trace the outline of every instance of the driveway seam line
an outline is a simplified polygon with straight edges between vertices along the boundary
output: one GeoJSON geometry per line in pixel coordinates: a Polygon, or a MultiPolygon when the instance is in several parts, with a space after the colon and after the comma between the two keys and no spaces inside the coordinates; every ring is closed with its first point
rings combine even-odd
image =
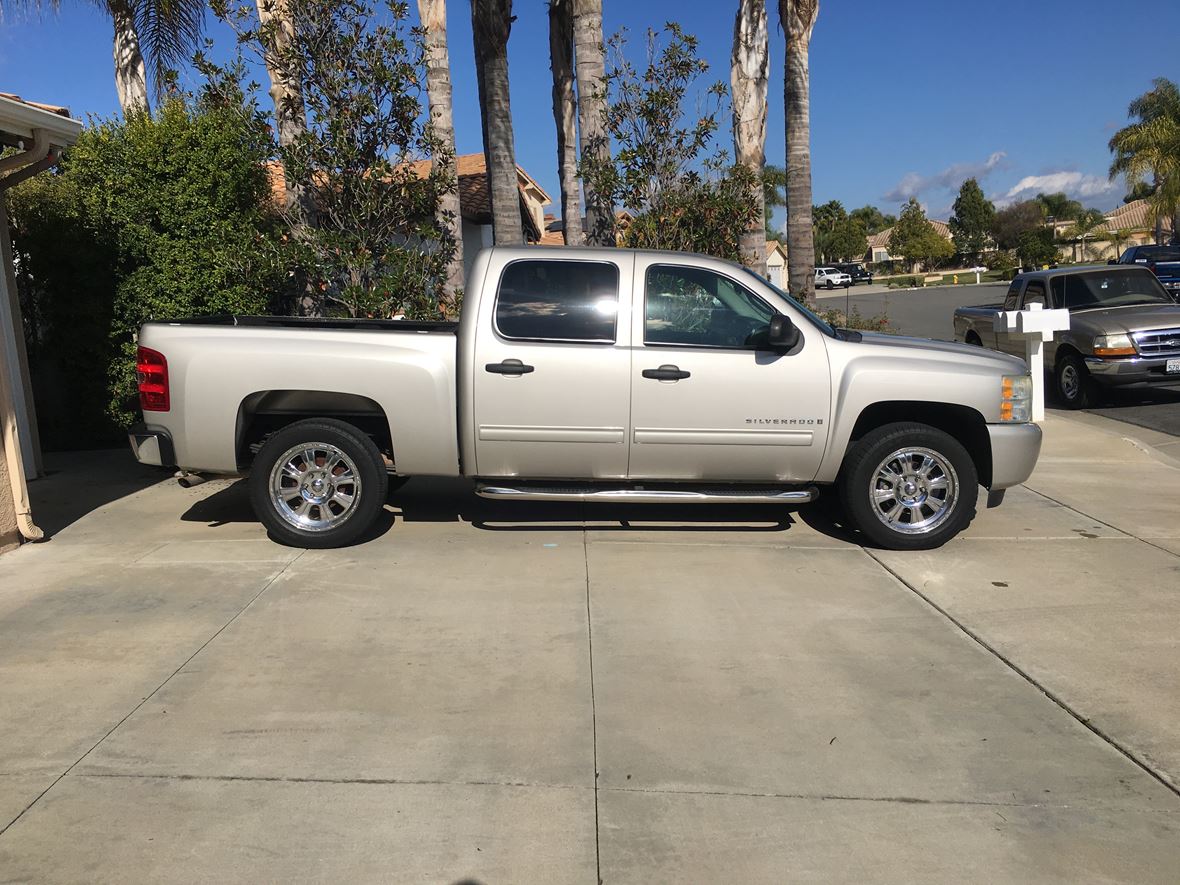
{"type": "Polygon", "coordinates": [[[1180,554],[1159,545],[1132,532],[1125,530],[1059,500],[1045,493],[1025,485],[1028,490],[1066,509],[1099,523],[1128,537],[1141,542],[1170,555],[1180,557],[1180,554]]]}
{"type": "Polygon", "coordinates": [[[926,594],[904,578],[869,549],[863,548],[866,554],[904,587],[908,589],[967,636],[1017,674],[1080,724],[1147,774],[1175,796],[1180,797],[1180,787],[1174,785],[1133,752],[1075,710],[1061,698],[977,633],[926,594]]]}
{"type": "Polygon", "coordinates": [[[574,784],[551,784],[520,781],[469,780],[416,779],[348,777],[339,778],[308,776],[258,775],[234,775],[114,772],[82,772],[74,774],[75,778],[94,778],[140,780],[156,780],[216,782],[275,783],[377,786],[464,786],[515,787],[531,789],[586,790],[591,788],[574,784]]]}
{"type": "Polygon", "coordinates": [[[599,802],[598,787],[599,776],[597,750],[597,724],[594,673],[592,628],[591,599],[587,531],[583,525],[583,549],[585,580],[585,601],[586,609],[590,690],[592,721],[592,742],[595,838],[596,872],[596,881],[601,885],[602,879],[600,845],[599,802]]]}
{"type": "Polygon", "coordinates": [[[0,829],[0,838],[62,780],[69,774],[133,715],[153,697],[226,629],[233,623],[284,574],[291,564],[299,559],[306,551],[304,550],[286,564],[256,593],[235,613],[154,689],[147,695],[64,771],[47,787],[36,796],[19,814],[0,829]]]}

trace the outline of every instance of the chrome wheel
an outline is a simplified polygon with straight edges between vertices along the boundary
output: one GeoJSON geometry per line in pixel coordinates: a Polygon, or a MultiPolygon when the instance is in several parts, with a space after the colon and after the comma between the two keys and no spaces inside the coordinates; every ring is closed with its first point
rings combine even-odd
{"type": "Polygon", "coordinates": [[[1071,363],[1066,362],[1061,368],[1059,378],[1059,386],[1062,397],[1068,401],[1072,401],[1078,398],[1081,387],[1081,378],[1078,369],[1071,363]]]}
{"type": "Polygon", "coordinates": [[[309,442],[291,447],[276,460],[270,474],[271,501],[275,509],[286,523],[302,531],[321,532],[336,528],[352,517],[361,493],[361,480],[356,466],[352,459],[335,445],[319,442],[309,442]]]}
{"type": "Polygon", "coordinates": [[[933,450],[922,447],[910,447],[895,451],[882,460],[874,472],[869,494],[871,508],[879,520],[892,531],[904,534],[924,534],[933,531],[950,517],[958,496],[958,479],[954,468],[946,458],[933,450]]]}

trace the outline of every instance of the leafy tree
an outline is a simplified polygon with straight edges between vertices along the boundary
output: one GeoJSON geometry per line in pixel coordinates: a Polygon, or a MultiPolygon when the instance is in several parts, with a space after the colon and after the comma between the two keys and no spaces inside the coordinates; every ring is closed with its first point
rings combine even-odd
{"type": "Polygon", "coordinates": [[[1041,205],[1046,216],[1059,220],[1068,220],[1075,219],[1081,212],[1083,208],[1081,203],[1068,197],[1063,191],[1051,194],[1038,193],[1034,200],[1041,205]]]}
{"type": "Polygon", "coordinates": [[[992,236],[999,248],[1004,250],[1015,249],[1022,234],[1030,230],[1043,226],[1044,222],[1044,210],[1041,204],[1034,199],[1014,204],[996,212],[991,228],[992,236]]]}
{"type": "Polygon", "coordinates": [[[1151,197],[1155,194],[1157,188],[1154,184],[1141,180],[1132,183],[1128,192],[1123,199],[1123,204],[1128,204],[1141,199],[1147,199],[1151,197]]]}
{"type": "Polygon", "coordinates": [[[863,224],[867,234],[872,235],[893,226],[897,221],[896,217],[890,214],[883,214],[876,206],[867,205],[851,211],[850,217],[859,221],[863,224]]]}
{"type": "Polygon", "coordinates": [[[1150,174],[1155,192],[1151,195],[1151,205],[1157,217],[1156,242],[1162,241],[1163,231],[1162,218],[1172,218],[1173,239],[1180,237],[1180,87],[1168,79],[1158,77],[1153,83],[1153,89],[1135,99],[1129,106],[1129,115],[1138,119],[1114,134],[1109,143],[1109,148],[1115,156],[1110,169],[1111,178],[1121,174],[1137,182],[1150,174]]]}
{"type": "Polygon", "coordinates": [[[1037,228],[1025,230],[1019,235],[1016,247],[1017,254],[1025,264],[1035,266],[1051,263],[1057,259],[1058,250],[1054,240],[1053,232],[1050,228],[1042,226],[1037,228]]]}
{"type": "Polygon", "coordinates": [[[847,214],[841,202],[837,200],[833,200],[826,203],[812,208],[812,214],[813,226],[817,234],[831,232],[842,222],[848,218],[847,214]]]}
{"type": "Polygon", "coordinates": [[[985,249],[995,214],[994,205],[986,199],[976,179],[968,178],[961,186],[953,207],[953,213],[949,221],[955,247],[958,252],[965,255],[977,255],[985,249]]]}
{"type": "Polygon", "coordinates": [[[867,237],[862,221],[850,217],[846,217],[836,223],[831,230],[822,234],[817,233],[817,249],[822,255],[825,261],[852,260],[862,259],[867,250],[867,237]]]}
{"type": "Polygon", "coordinates": [[[270,147],[266,126],[239,93],[208,90],[197,96],[171,96],[151,115],[144,112],[87,127],[56,173],[32,178],[11,193],[14,244],[21,270],[18,286],[28,310],[30,347],[42,430],[48,445],[96,445],[109,441],[113,430],[134,418],[134,334],[142,322],[216,313],[256,314],[275,308],[283,285],[281,226],[271,207],[265,163],[270,147]],[[63,388],[74,392],[67,402],[58,397],[63,388]]]}
{"type": "Polygon", "coordinates": [[[636,216],[623,236],[627,245],[661,248],[687,249],[740,260],[739,235],[760,212],[750,193],[761,186],[759,178],[743,166],[730,166],[725,150],[711,147],[725,87],[719,82],[705,88],[705,103],[691,119],[683,106],[691,86],[708,70],[708,63],[697,57],[697,40],[672,22],[664,30],[666,41],[661,47],[656,32],[648,32],[648,63],[640,73],[625,56],[625,35],[621,32],[611,39],[612,54],[618,59],[606,76],[606,129],[615,146],[613,160],[583,155],[581,174],[596,192],[633,212],[636,216]]]}
{"type": "Polygon", "coordinates": [[[890,237],[888,246],[890,254],[894,256],[903,256],[915,266],[919,264],[930,266],[954,254],[954,248],[950,241],[941,235],[929,222],[921,206],[915,198],[911,197],[904,207],[890,237]]]}
{"type": "MultiPolygon", "coordinates": [[[[366,0],[285,0],[287,10],[298,25],[286,43],[277,42],[252,16],[248,2],[226,13],[239,28],[239,46],[276,63],[297,85],[307,110],[307,125],[286,144],[271,144],[287,181],[313,197],[310,217],[298,202],[282,212],[295,250],[295,275],[305,283],[301,309],[310,314],[343,313],[352,316],[439,318],[451,309],[445,287],[448,262],[455,248],[447,222],[438,209],[441,197],[455,185],[446,161],[449,150],[435,135],[424,114],[425,52],[421,31],[409,29],[407,3],[366,0]],[[433,163],[416,162],[433,156],[433,163]]],[[[202,58],[197,65],[215,83],[237,84],[239,71],[223,69],[202,58]]]]}

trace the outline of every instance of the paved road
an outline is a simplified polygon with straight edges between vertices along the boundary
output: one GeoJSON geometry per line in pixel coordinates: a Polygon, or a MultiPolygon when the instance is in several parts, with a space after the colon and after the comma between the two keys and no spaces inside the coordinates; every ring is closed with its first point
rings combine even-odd
{"type": "MultiPolygon", "coordinates": [[[[864,549],[814,509],[510,505],[476,499],[467,483],[413,480],[391,496],[390,517],[370,541],[350,549],[302,552],[271,544],[252,517],[242,483],[221,479],[184,491],[168,480],[101,507],[40,543],[0,557],[0,880],[47,882],[688,882],[1175,882],[1180,865],[1180,658],[1177,654],[1180,471],[1110,433],[1052,416],[1035,476],[943,550],[908,555],[864,549]],[[1111,464],[1129,467],[1110,495],[1111,464]]],[[[33,484],[35,510],[65,522],[83,495],[93,506],[132,487],[109,479],[133,470],[141,486],[158,477],[119,452],[54,458],[55,475],[33,484]]]]}
{"type": "MultiPolygon", "coordinates": [[[[1008,284],[997,285],[934,287],[918,290],[902,290],[880,291],[851,289],[847,302],[864,316],[887,315],[894,327],[904,334],[940,339],[953,340],[953,312],[957,306],[999,303],[1003,298],[1008,284]]],[[[1093,409],[1094,413],[1139,426],[1180,437],[1180,390],[1155,390],[1151,391],[1115,391],[1108,394],[1100,407],[1093,409]]],[[[845,295],[841,291],[831,294],[820,291],[819,297],[820,307],[844,309],[845,295]]]]}

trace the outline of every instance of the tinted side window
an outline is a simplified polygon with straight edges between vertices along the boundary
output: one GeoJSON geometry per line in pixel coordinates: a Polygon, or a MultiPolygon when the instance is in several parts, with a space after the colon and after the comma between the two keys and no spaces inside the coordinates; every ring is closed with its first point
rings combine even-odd
{"type": "Polygon", "coordinates": [[[670,265],[652,265],[646,273],[645,320],[645,343],[745,349],[765,346],[768,340],[769,324],[775,312],[770,306],[744,287],[729,278],[705,269],[670,265]]]}
{"type": "Polygon", "coordinates": [[[619,272],[614,264],[602,262],[546,260],[524,260],[511,263],[503,272],[496,301],[495,324],[500,334],[508,338],[600,342],[614,342],[618,302],[619,272]]]}
{"type": "Polygon", "coordinates": [[[1004,310],[1017,310],[1017,301],[1019,290],[1021,285],[1019,281],[1014,281],[1011,285],[1006,295],[1003,307],[1004,310]]]}
{"type": "Polygon", "coordinates": [[[1024,307],[1033,302],[1040,302],[1043,306],[1045,303],[1045,287],[1043,282],[1037,281],[1029,283],[1026,289],[1023,301],[1024,307]]]}
{"type": "Polygon", "coordinates": [[[1059,276],[1051,279],[1050,284],[1050,291],[1052,298],[1052,307],[1059,308],[1064,306],[1065,292],[1065,278],[1059,276]]]}

